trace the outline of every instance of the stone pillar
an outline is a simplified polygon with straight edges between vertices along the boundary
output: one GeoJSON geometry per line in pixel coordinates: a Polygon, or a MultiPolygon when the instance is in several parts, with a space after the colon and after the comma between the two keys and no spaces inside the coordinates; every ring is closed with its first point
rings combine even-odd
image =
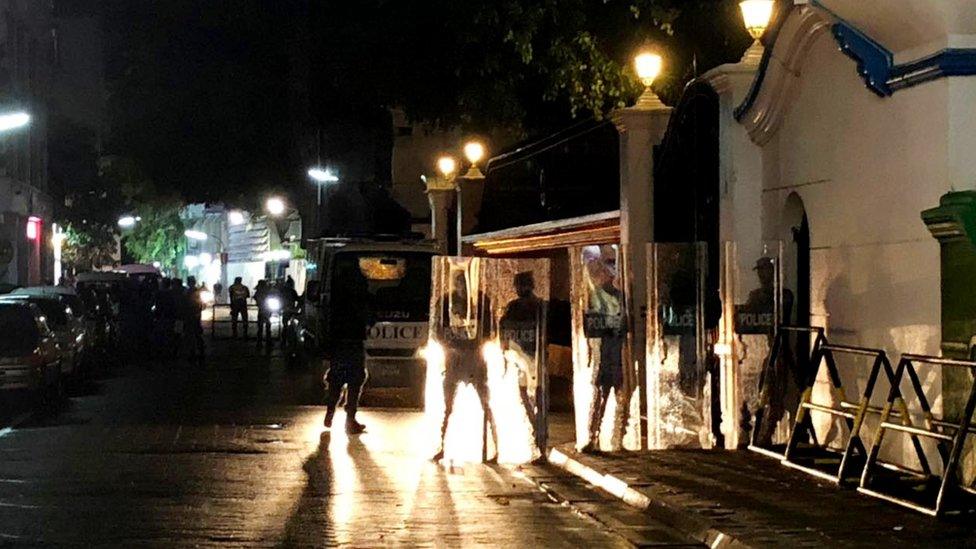
{"type": "Polygon", "coordinates": [[[763,239],[762,172],[762,149],[750,139],[747,129],[735,120],[734,111],[743,101],[753,82],[762,50],[747,52],[742,62],[716,67],[702,76],[719,95],[720,214],[719,245],[729,242],[736,244],[734,248],[721,250],[722,266],[722,296],[723,310],[716,351],[720,361],[720,399],[722,422],[721,428],[727,449],[734,449],[746,443],[741,430],[741,411],[743,395],[740,389],[740,372],[750,364],[740,365],[736,353],[738,345],[734,332],[734,304],[744,302],[747,297],[747,284],[737,288],[738,265],[735,260],[748,262],[760,256],[763,239]]]}
{"type": "Polygon", "coordinates": [[[448,255],[449,236],[453,228],[450,222],[450,209],[454,199],[455,191],[453,187],[447,187],[428,184],[427,194],[431,212],[431,236],[435,240],[438,253],[442,255],[448,255]]]}
{"type": "MultiPolygon", "coordinates": [[[[621,247],[623,254],[623,271],[627,285],[627,293],[630,337],[631,361],[637,364],[641,417],[647,417],[646,334],[647,324],[647,292],[646,245],[654,239],[653,167],[654,163],[654,147],[660,144],[666,130],[672,109],[657,101],[653,103],[645,102],[637,106],[616,111],[612,116],[620,135],[620,213],[621,247]]],[[[647,448],[647,424],[641,421],[641,449],[647,448]]]]}

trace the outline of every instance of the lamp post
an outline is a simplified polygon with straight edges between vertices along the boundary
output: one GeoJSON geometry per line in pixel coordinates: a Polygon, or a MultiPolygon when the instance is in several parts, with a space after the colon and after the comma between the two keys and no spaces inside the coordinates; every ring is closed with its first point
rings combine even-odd
{"type": "Polygon", "coordinates": [[[638,98],[635,108],[642,110],[652,110],[666,107],[651,87],[653,83],[659,75],[663,67],[663,60],[660,54],[650,48],[645,48],[635,56],[635,68],[638,76],[644,88],[642,95],[638,98]]]}
{"type": "MultiPolygon", "coordinates": [[[[453,156],[447,155],[440,156],[436,163],[437,170],[440,175],[436,183],[436,187],[457,190],[456,180],[457,162],[453,156]]],[[[458,202],[456,211],[458,220],[456,225],[460,227],[461,210],[460,195],[458,192],[457,198],[458,202]]],[[[460,256],[460,228],[457,232],[458,239],[456,251],[458,256],[460,256]]]]}
{"type": "Polygon", "coordinates": [[[327,168],[313,167],[308,170],[307,175],[316,182],[318,188],[317,199],[317,204],[321,207],[322,199],[322,188],[324,183],[336,183],[340,179],[327,168]]]}
{"type": "Polygon", "coordinates": [[[758,65],[762,58],[764,49],[760,39],[765,32],[771,19],[774,7],[774,0],[742,0],[739,5],[745,27],[754,40],[753,44],[745,52],[740,62],[745,64],[758,65]]]}
{"type": "Polygon", "coordinates": [[[463,249],[462,243],[463,233],[463,188],[461,184],[464,181],[479,181],[484,179],[484,176],[478,167],[478,163],[482,160],[485,155],[485,147],[480,141],[468,141],[463,148],[464,155],[470,165],[468,171],[461,177],[456,186],[457,200],[457,217],[456,221],[457,241],[457,245],[456,256],[461,257],[463,249]]]}
{"type": "Polygon", "coordinates": [[[664,68],[664,60],[659,50],[652,47],[644,47],[634,57],[634,69],[645,89],[634,106],[617,110],[612,113],[612,119],[619,133],[620,191],[620,269],[624,283],[627,307],[627,341],[633,351],[633,361],[636,365],[638,389],[642,397],[639,402],[641,448],[647,448],[653,439],[648,437],[650,430],[648,400],[657,396],[649,394],[649,389],[656,386],[647,382],[648,371],[645,352],[647,316],[656,309],[648,303],[647,280],[647,243],[655,241],[654,228],[654,147],[662,142],[671,111],[650,88],[664,68]]]}

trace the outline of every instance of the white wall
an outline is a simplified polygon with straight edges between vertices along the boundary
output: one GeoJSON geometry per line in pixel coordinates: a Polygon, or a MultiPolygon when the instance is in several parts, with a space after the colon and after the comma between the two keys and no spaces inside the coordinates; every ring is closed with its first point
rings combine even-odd
{"type": "MultiPolygon", "coordinates": [[[[940,248],[920,220],[920,211],[937,205],[941,195],[953,189],[950,180],[950,86],[957,85],[946,79],[933,81],[881,98],[867,90],[850,59],[840,53],[832,36],[823,32],[809,50],[791,102],[779,129],[762,149],[763,171],[762,212],[764,238],[790,240],[789,224],[782,221],[788,196],[795,192],[802,200],[809,220],[811,237],[811,324],[825,326],[830,342],[886,349],[893,363],[901,353],[940,354],[940,248]]],[[[870,362],[845,356],[838,361],[848,400],[856,400],[865,385],[870,362]]],[[[941,408],[942,379],[937,372],[923,375],[928,397],[937,413],[941,408]]],[[[908,444],[893,436],[881,457],[911,463],[908,444]]],[[[835,441],[839,430],[825,417],[814,414],[820,436],[835,441]]],[[[837,400],[822,374],[813,399],[825,403],[837,400]]],[[[882,377],[874,393],[874,404],[882,404],[889,387],[882,377]]],[[[785,261],[784,280],[795,280],[793,261],[785,261]]],[[[957,151],[955,164],[964,172],[973,173],[964,159],[957,151]]],[[[873,439],[874,421],[869,417],[864,436],[873,439]]]]}

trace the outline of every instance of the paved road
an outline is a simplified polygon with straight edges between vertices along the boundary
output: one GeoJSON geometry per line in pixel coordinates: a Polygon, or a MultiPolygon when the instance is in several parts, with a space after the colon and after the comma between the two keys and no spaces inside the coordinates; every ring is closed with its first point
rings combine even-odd
{"type": "Polygon", "coordinates": [[[286,370],[278,358],[232,350],[224,343],[202,368],[174,362],[124,368],[116,377],[100,381],[91,394],[74,398],[60,413],[37,418],[0,435],[0,545],[213,546],[379,546],[402,545],[469,546],[622,546],[624,542],[599,524],[549,500],[543,493],[506,469],[471,464],[451,467],[429,463],[429,421],[414,411],[366,410],[362,418],[370,432],[357,438],[323,431],[317,374],[286,370]]]}

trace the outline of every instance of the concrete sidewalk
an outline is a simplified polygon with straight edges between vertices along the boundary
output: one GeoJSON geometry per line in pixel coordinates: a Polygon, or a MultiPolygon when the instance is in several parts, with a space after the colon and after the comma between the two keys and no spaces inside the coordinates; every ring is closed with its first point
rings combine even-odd
{"type": "Polygon", "coordinates": [[[897,507],[782,466],[777,461],[746,451],[666,450],[615,455],[583,455],[570,445],[564,445],[550,452],[550,465],[572,473],[643,512],[651,524],[662,524],[686,534],[696,541],[715,547],[732,546],[785,547],[976,546],[976,518],[971,514],[938,520],[897,507]]]}

